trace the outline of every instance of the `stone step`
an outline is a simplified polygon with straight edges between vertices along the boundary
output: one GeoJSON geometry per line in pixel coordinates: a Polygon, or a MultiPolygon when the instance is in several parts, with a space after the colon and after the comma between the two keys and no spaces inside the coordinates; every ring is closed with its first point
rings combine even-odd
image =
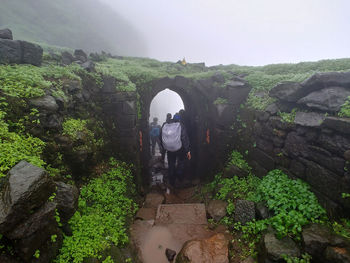
{"type": "Polygon", "coordinates": [[[158,206],[155,223],[157,225],[179,224],[200,225],[206,225],[207,223],[206,212],[205,205],[201,203],[197,203],[193,204],[162,204],[158,206]]]}

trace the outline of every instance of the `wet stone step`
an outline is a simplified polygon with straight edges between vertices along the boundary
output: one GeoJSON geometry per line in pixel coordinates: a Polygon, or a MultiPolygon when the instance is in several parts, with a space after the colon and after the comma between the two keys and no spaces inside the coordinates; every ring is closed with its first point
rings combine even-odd
{"type": "Polygon", "coordinates": [[[183,224],[204,225],[208,224],[207,223],[205,204],[162,204],[158,206],[155,224],[183,224]]]}

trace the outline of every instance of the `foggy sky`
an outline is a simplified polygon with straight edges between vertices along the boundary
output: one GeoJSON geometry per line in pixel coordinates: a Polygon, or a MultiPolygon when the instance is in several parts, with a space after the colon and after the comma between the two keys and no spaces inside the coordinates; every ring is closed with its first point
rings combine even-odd
{"type": "Polygon", "coordinates": [[[178,112],[179,112],[180,109],[184,109],[184,105],[182,100],[180,96],[175,92],[168,89],[165,89],[159,93],[155,96],[151,103],[150,110],[150,116],[149,121],[152,122],[154,117],[158,117],[158,122],[161,126],[166,119],[166,115],[167,113],[171,113],[173,115],[178,112]]]}
{"type": "Polygon", "coordinates": [[[208,65],[227,64],[252,65],[261,65],[273,63],[293,63],[303,61],[313,61],[322,59],[350,57],[350,14],[350,1],[344,0],[223,0],[99,0],[110,5],[115,9],[141,32],[147,43],[148,52],[147,57],[155,58],[162,61],[176,61],[185,57],[188,62],[204,62],[208,65]]]}

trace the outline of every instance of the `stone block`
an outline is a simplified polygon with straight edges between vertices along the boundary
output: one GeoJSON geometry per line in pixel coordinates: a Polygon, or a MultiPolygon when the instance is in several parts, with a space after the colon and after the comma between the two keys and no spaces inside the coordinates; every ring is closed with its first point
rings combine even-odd
{"type": "Polygon", "coordinates": [[[244,225],[248,222],[253,221],[251,220],[255,219],[255,206],[254,202],[246,200],[237,200],[235,204],[234,220],[237,222],[239,222],[243,225],[244,225]]]}
{"type": "Polygon", "coordinates": [[[0,64],[13,64],[13,63],[17,64],[21,63],[22,55],[22,51],[21,46],[19,41],[15,41],[6,39],[0,39],[0,64]]]}
{"type": "Polygon", "coordinates": [[[43,49],[39,45],[25,41],[19,41],[21,46],[22,54],[22,59],[21,63],[34,65],[37,66],[41,66],[43,53],[43,49]]]}
{"type": "Polygon", "coordinates": [[[251,152],[250,156],[253,159],[257,162],[268,171],[273,170],[275,167],[274,159],[270,156],[264,152],[256,148],[254,148],[251,152]]]}
{"type": "Polygon", "coordinates": [[[326,117],[324,121],[322,126],[330,129],[335,130],[341,133],[350,134],[350,119],[334,117],[326,117]]]}

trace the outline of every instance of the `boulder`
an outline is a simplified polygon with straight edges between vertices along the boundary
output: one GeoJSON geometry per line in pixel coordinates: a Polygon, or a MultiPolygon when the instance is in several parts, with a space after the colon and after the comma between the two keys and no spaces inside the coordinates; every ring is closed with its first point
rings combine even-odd
{"type": "Polygon", "coordinates": [[[83,63],[87,62],[88,58],[87,60],[87,55],[83,50],[79,49],[78,49],[74,51],[74,55],[75,59],[81,61],[83,63]]]}
{"type": "Polygon", "coordinates": [[[43,49],[39,45],[25,41],[19,41],[21,46],[22,52],[22,58],[21,63],[34,65],[37,66],[41,66],[43,53],[43,49]]]}
{"type": "Polygon", "coordinates": [[[11,63],[19,64],[21,61],[22,55],[22,51],[21,46],[19,41],[15,41],[6,39],[0,39],[0,64],[13,64],[11,63]]]}
{"type": "Polygon", "coordinates": [[[176,263],[204,263],[202,262],[211,263],[229,263],[228,256],[228,242],[223,234],[217,234],[207,239],[201,240],[193,240],[187,241],[184,245],[176,258],[176,263]]]}
{"type": "Polygon", "coordinates": [[[348,96],[350,96],[350,90],[342,87],[331,87],[327,88],[315,91],[302,98],[298,102],[298,104],[306,105],[307,107],[319,110],[330,112],[335,112],[339,111],[341,107],[345,102],[348,96]]]}
{"type": "Polygon", "coordinates": [[[227,202],[220,200],[211,200],[208,205],[207,211],[210,216],[216,221],[220,221],[226,214],[227,212],[226,208],[227,206],[227,202]]]}
{"type": "Polygon", "coordinates": [[[326,117],[323,123],[322,127],[325,127],[330,129],[335,130],[341,133],[350,134],[350,119],[349,119],[334,117],[328,116],[330,117],[326,117]]]}
{"type": "Polygon", "coordinates": [[[313,260],[316,262],[337,262],[339,261],[327,260],[325,254],[330,258],[335,258],[336,248],[329,248],[327,253],[326,250],[328,246],[332,246],[344,248],[345,247],[349,247],[348,241],[342,237],[334,234],[334,232],[326,226],[318,224],[312,224],[302,230],[302,239],[305,252],[311,255],[313,260]]]}
{"type": "Polygon", "coordinates": [[[341,87],[350,88],[350,71],[346,72],[335,72],[317,73],[312,76],[303,82],[302,83],[303,89],[308,93],[325,88],[332,87],[341,87]]]}
{"type": "Polygon", "coordinates": [[[72,54],[66,51],[65,51],[61,53],[62,60],[62,64],[64,65],[68,65],[72,64],[72,63],[74,60],[74,58],[72,54]]]}
{"type": "Polygon", "coordinates": [[[254,202],[246,200],[237,200],[235,204],[235,211],[234,218],[236,222],[241,222],[243,225],[255,219],[255,206],[254,202]]]}
{"type": "Polygon", "coordinates": [[[55,202],[48,202],[33,214],[28,217],[25,221],[16,226],[17,227],[5,236],[11,240],[17,240],[26,238],[36,233],[41,233],[39,232],[47,227],[47,226],[52,225],[55,227],[58,227],[55,217],[55,212],[57,205],[55,202]]]}
{"type": "Polygon", "coordinates": [[[265,263],[280,262],[284,262],[283,255],[294,257],[300,257],[300,250],[295,242],[289,237],[285,237],[281,239],[277,239],[273,231],[270,229],[262,237],[259,249],[259,262],[265,263]]]}
{"type": "Polygon", "coordinates": [[[76,186],[63,183],[64,182],[56,182],[56,194],[55,199],[54,199],[57,204],[57,209],[59,213],[61,220],[63,224],[67,223],[68,221],[73,215],[77,209],[78,205],[79,191],[76,186]]]}
{"type": "Polygon", "coordinates": [[[13,38],[12,31],[10,29],[6,28],[7,29],[1,29],[0,32],[0,39],[6,39],[13,40],[13,38]]]}
{"type": "Polygon", "coordinates": [[[90,72],[96,72],[95,67],[95,66],[94,62],[93,62],[89,60],[90,61],[87,61],[81,64],[81,67],[87,71],[90,72]]]}
{"type": "Polygon", "coordinates": [[[310,127],[314,127],[316,128],[321,126],[326,117],[322,114],[313,112],[297,112],[295,118],[294,123],[303,126],[310,127]]]}
{"type": "Polygon", "coordinates": [[[57,103],[56,102],[55,98],[49,95],[46,95],[46,96],[35,98],[30,99],[30,103],[31,105],[47,112],[55,112],[57,111],[59,107],[57,103]]]}
{"type": "Polygon", "coordinates": [[[283,82],[278,84],[273,88],[269,91],[269,96],[285,101],[290,102],[294,102],[298,101],[299,98],[298,93],[302,88],[301,84],[296,82],[292,82],[288,81],[289,82],[283,82]]]}
{"type": "Polygon", "coordinates": [[[0,233],[8,233],[19,223],[29,215],[37,208],[42,206],[47,200],[54,190],[54,185],[44,169],[34,166],[26,161],[22,161],[9,171],[8,175],[3,179],[0,203],[0,233]]]}

